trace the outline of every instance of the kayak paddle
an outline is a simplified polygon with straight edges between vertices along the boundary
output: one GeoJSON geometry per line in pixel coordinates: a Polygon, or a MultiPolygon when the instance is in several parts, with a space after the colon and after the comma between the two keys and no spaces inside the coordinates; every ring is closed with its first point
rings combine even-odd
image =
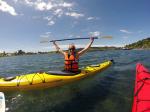
{"type": "MultiPolygon", "coordinates": [[[[61,41],[74,40],[86,39],[90,39],[90,37],[86,37],[88,38],[75,38],[63,39],[53,40],[49,41],[47,37],[47,40],[43,40],[39,42],[41,43],[44,43],[57,41],[61,41]]],[[[103,38],[107,39],[111,39],[113,37],[111,36],[104,36],[100,37],[92,37],[95,39],[103,38]]],[[[45,39],[46,39],[46,38],[45,37],[45,39]]]]}

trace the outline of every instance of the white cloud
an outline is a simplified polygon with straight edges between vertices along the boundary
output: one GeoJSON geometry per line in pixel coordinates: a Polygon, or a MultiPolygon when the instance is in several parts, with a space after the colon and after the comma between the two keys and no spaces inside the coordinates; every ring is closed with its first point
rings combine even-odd
{"type": "Polygon", "coordinates": [[[45,35],[40,35],[40,37],[44,39],[48,39],[49,37],[49,35],[43,34],[45,35]]]}
{"type": "Polygon", "coordinates": [[[100,36],[101,33],[98,31],[94,31],[96,32],[89,32],[89,35],[95,37],[100,36]]]}
{"type": "Polygon", "coordinates": [[[53,18],[54,17],[47,17],[49,16],[42,18],[48,21],[48,25],[51,26],[55,24],[55,22],[53,18]]]}
{"type": "Polygon", "coordinates": [[[97,17],[87,17],[86,20],[99,20],[99,18],[97,17]]]}
{"type": "Polygon", "coordinates": [[[55,4],[54,6],[51,2],[45,3],[47,2],[35,2],[34,4],[36,9],[41,11],[50,10],[55,6],[55,4]]]}
{"type": "Polygon", "coordinates": [[[120,31],[124,33],[131,34],[133,32],[129,32],[129,31],[125,29],[121,29],[120,31]]]}
{"type": "Polygon", "coordinates": [[[61,17],[63,14],[63,10],[61,9],[57,9],[54,11],[54,15],[58,15],[56,16],[61,17]]]}
{"type": "Polygon", "coordinates": [[[16,3],[19,1],[17,0],[12,0],[16,3]]]}
{"type": "Polygon", "coordinates": [[[79,12],[78,13],[74,11],[73,10],[74,6],[75,6],[73,2],[67,2],[64,0],[12,0],[16,3],[19,3],[33,8],[38,11],[43,11],[47,12],[48,16],[47,17],[41,16],[41,19],[42,17],[45,21],[46,19],[49,26],[50,26],[55,24],[56,20],[63,16],[69,16],[73,18],[77,19],[81,17],[85,17],[83,16],[85,15],[79,12]]]}
{"type": "Polygon", "coordinates": [[[41,2],[36,4],[36,9],[41,10],[42,11],[47,9],[47,4],[45,2],[41,2]]]}
{"type": "Polygon", "coordinates": [[[52,32],[47,32],[44,34],[50,35],[51,33],[52,32]]]}
{"type": "Polygon", "coordinates": [[[13,7],[11,6],[5,1],[0,0],[0,10],[4,12],[6,12],[14,16],[17,16],[18,15],[13,7]]]}
{"type": "MultiPolygon", "coordinates": [[[[21,2],[25,2],[27,5],[32,6],[34,5],[34,2],[31,2],[31,0],[24,0],[21,2]]],[[[18,1],[19,3],[19,0],[18,1]]]]}
{"type": "Polygon", "coordinates": [[[44,19],[50,21],[52,20],[52,17],[49,17],[47,16],[42,19],[44,19]]]}
{"type": "Polygon", "coordinates": [[[43,11],[48,10],[50,10],[56,5],[52,3],[52,0],[47,1],[47,2],[43,0],[12,0],[16,3],[19,3],[32,7],[37,10],[43,11]]]}
{"type": "Polygon", "coordinates": [[[88,17],[87,20],[93,20],[95,18],[93,17],[88,17]]]}
{"type": "Polygon", "coordinates": [[[55,8],[55,4],[53,4],[50,2],[49,2],[46,7],[47,10],[51,10],[54,6],[55,8]]]}
{"type": "Polygon", "coordinates": [[[48,22],[48,25],[51,26],[55,24],[56,23],[52,20],[48,22]]]}
{"type": "Polygon", "coordinates": [[[73,6],[73,3],[69,3],[65,2],[64,3],[60,3],[59,6],[65,7],[68,8],[73,6]]]}
{"type": "Polygon", "coordinates": [[[84,14],[73,12],[67,12],[66,15],[69,16],[73,17],[77,19],[77,18],[85,16],[84,15],[84,14]]]}
{"type": "Polygon", "coordinates": [[[46,32],[43,34],[39,36],[42,38],[46,38],[46,39],[50,37],[51,36],[51,32],[46,32]]]}
{"type": "MultiPolygon", "coordinates": [[[[68,8],[73,7],[73,3],[64,2],[64,0],[56,0],[58,1],[52,0],[46,0],[48,1],[40,0],[23,0],[21,1],[21,0],[19,1],[21,2],[27,4],[25,5],[31,6],[38,10],[43,11],[56,9],[57,10],[59,8],[68,8]]],[[[19,0],[14,0],[14,2],[18,2],[19,0]]]]}
{"type": "Polygon", "coordinates": [[[62,9],[58,9],[53,12],[56,14],[60,14],[58,13],[62,12],[62,9]]]}

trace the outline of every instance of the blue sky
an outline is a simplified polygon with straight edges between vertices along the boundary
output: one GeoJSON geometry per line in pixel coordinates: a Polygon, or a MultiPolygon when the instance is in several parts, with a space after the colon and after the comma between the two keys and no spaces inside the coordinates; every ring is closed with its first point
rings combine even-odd
{"type": "MultiPolygon", "coordinates": [[[[45,51],[54,50],[52,43],[42,44],[39,42],[45,38],[50,40],[77,37],[87,37],[91,35],[100,35],[102,36],[109,35],[113,36],[113,39],[99,39],[94,42],[93,46],[122,46],[150,36],[150,0],[89,0],[0,0],[0,52],[4,51],[8,52],[12,52],[16,51],[20,49],[27,51],[35,51],[33,52],[41,51],[45,51]]],[[[90,40],[79,40],[77,41],[72,41],[58,42],[63,50],[68,46],[68,43],[73,43],[77,44],[77,47],[84,47],[90,40]]]]}

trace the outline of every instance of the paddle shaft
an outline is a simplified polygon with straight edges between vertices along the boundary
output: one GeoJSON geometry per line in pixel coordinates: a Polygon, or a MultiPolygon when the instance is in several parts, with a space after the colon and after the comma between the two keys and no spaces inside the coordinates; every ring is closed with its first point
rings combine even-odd
{"type": "MultiPolygon", "coordinates": [[[[64,41],[69,40],[73,40],[86,39],[91,39],[88,37],[86,38],[76,38],[64,39],[52,40],[49,42],[60,41],[64,41]]],[[[91,38],[98,39],[98,37],[97,37],[93,37],[91,38]]]]}

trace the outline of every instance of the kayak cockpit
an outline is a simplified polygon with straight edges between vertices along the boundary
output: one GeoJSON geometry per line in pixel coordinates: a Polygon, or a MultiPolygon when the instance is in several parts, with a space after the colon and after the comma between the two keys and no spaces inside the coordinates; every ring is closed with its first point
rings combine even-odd
{"type": "Polygon", "coordinates": [[[71,76],[76,75],[82,72],[81,71],[81,70],[75,73],[73,72],[65,71],[61,70],[63,71],[50,71],[46,72],[47,74],[54,75],[67,76],[71,76]]]}

